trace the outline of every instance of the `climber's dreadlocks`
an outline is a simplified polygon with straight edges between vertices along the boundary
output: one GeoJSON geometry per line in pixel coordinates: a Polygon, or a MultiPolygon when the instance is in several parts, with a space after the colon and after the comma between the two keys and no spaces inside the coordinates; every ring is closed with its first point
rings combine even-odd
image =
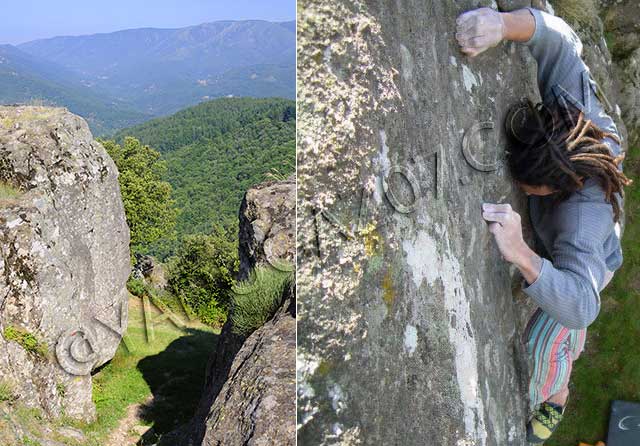
{"type": "Polygon", "coordinates": [[[604,189],[607,202],[612,203],[614,222],[620,221],[620,204],[613,194],[624,196],[623,187],[633,183],[617,168],[625,156],[624,152],[614,157],[609,147],[603,142],[603,138],[608,137],[620,144],[620,138],[615,134],[604,131],[593,124],[591,120],[585,120],[583,112],[576,109],[571,110],[559,107],[550,111],[540,103],[534,106],[530,100],[526,100],[510,110],[505,124],[508,143],[507,155],[510,169],[515,180],[521,183],[533,186],[546,185],[557,191],[555,197],[557,202],[567,199],[572,193],[582,188],[585,180],[589,178],[596,178],[604,189]]]}

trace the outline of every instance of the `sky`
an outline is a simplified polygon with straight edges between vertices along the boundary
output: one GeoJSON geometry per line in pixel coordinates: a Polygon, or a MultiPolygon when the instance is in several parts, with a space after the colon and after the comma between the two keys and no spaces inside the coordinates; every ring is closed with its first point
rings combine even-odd
{"type": "Polygon", "coordinates": [[[259,19],[273,21],[284,21],[295,20],[296,0],[16,0],[0,0],[0,44],[17,44],[32,40],[63,35],[78,35],[117,31],[124,29],[147,27],[164,28],[177,28],[220,20],[232,20],[259,19]]]}

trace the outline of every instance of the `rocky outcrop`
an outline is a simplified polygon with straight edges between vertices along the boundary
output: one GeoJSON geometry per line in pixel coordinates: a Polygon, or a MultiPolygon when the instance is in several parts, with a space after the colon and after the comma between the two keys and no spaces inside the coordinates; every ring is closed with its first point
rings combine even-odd
{"type": "MultiPolygon", "coordinates": [[[[298,445],[455,445],[496,446],[525,444],[528,372],[520,336],[533,308],[520,291],[520,276],[500,256],[480,212],[482,202],[508,202],[527,220],[524,197],[510,180],[504,158],[503,122],[508,108],[525,95],[538,101],[534,63],[527,48],[510,42],[502,44],[473,59],[461,54],[454,39],[455,19],[461,12],[480,6],[496,6],[496,2],[302,1],[298,1],[298,206],[297,210],[298,344],[298,445]]],[[[584,49],[593,72],[609,75],[606,48],[601,41],[584,49]]],[[[498,1],[499,6],[507,9],[532,4],[526,1],[498,1]]],[[[616,96],[603,84],[613,105],[616,96]]]]}
{"type": "Polygon", "coordinates": [[[238,278],[242,280],[246,279],[250,270],[258,263],[272,263],[279,266],[276,262],[283,260],[293,263],[294,259],[295,213],[295,176],[291,175],[286,181],[269,181],[256,186],[249,189],[242,200],[239,212],[239,258],[240,262],[238,278]]]}
{"type": "Polygon", "coordinates": [[[50,417],[62,415],[87,420],[94,418],[95,410],[91,397],[91,370],[113,357],[127,323],[127,293],[125,284],[130,272],[129,233],[117,178],[118,170],[102,146],[94,140],[85,121],[63,109],[39,107],[0,107],[0,178],[2,185],[0,204],[0,271],[2,279],[0,286],[0,380],[11,388],[25,406],[40,408],[50,417]]]}
{"type": "Polygon", "coordinates": [[[292,286],[283,297],[283,304],[271,320],[249,336],[235,356],[228,373],[229,378],[225,381],[207,415],[202,445],[291,446],[295,446],[295,352],[296,346],[295,291],[292,286]]]}
{"type": "MultiPolygon", "coordinates": [[[[285,291],[280,307],[271,320],[247,337],[233,333],[231,316],[225,323],[208,365],[203,395],[195,416],[191,423],[163,438],[160,445],[169,446],[223,445],[228,446],[295,445],[295,370],[296,324],[295,284],[285,291]]],[[[291,178],[281,182],[269,181],[249,189],[242,202],[239,215],[239,256],[241,260],[240,280],[245,279],[250,269],[258,265],[271,264],[280,270],[288,267],[282,260],[292,262],[294,257],[295,181],[291,178]]]]}
{"type": "Polygon", "coordinates": [[[640,146],[640,22],[638,18],[640,14],[640,3],[632,0],[625,0],[621,1],[601,1],[601,16],[604,23],[604,28],[610,48],[618,93],[620,113],[629,131],[629,146],[640,146]]]}

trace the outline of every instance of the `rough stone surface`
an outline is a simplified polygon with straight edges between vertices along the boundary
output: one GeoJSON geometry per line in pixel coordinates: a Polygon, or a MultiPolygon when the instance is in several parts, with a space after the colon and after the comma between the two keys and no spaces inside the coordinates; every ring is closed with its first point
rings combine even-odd
{"type": "Polygon", "coordinates": [[[102,146],[94,140],[85,121],[63,109],[21,106],[17,107],[0,107],[0,181],[19,191],[15,197],[3,196],[0,205],[0,274],[3,279],[0,285],[0,352],[0,380],[10,383],[22,404],[43,409],[48,416],[65,415],[86,420],[93,418],[95,410],[91,397],[91,370],[112,358],[122,336],[116,332],[126,327],[127,293],[125,285],[129,272],[129,231],[125,218],[115,165],[102,146]],[[45,354],[31,353],[13,340],[5,339],[7,328],[18,328],[35,337],[49,352],[45,354]],[[79,376],[71,374],[60,366],[65,363],[81,371],[79,376]],[[59,340],[76,341],[73,347],[59,340]],[[81,336],[89,337],[93,349],[81,336]]]}
{"type": "Polygon", "coordinates": [[[294,417],[295,413],[295,362],[296,336],[295,301],[292,297],[294,293],[289,293],[282,306],[272,319],[249,336],[235,356],[229,371],[229,379],[225,382],[207,416],[205,435],[202,444],[208,446],[223,445],[270,446],[268,445],[294,446],[296,438],[294,417]]]}
{"type": "Polygon", "coordinates": [[[291,176],[285,181],[269,181],[251,188],[246,193],[242,200],[239,212],[239,256],[240,264],[238,278],[242,280],[247,278],[250,270],[258,263],[274,262],[280,260],[294,262],[295,250],[294,246],[295,230],[293,223],[295,219],[295,177],[291,176]]]}
{"type": "MultiPolygon", "coordinates": [[[[480,6],[497,6],[494,2],[338,1],[298,1],[298,201],[297,218],[298,338],[298,445],[414,445],[497,446],[525,444],[528,372],[521,335],[534,306],[520,292],[520,275],[501,258],[480,212],[482,202],[510,203],[527,220],[524,196],[512,185],[504,159],[505,143],[502,126],[507,109],[524,95],[538,101],[534,62],[525,46],[506,42],[472,59],[460,53],[454,38],[455,18],[464,11],[480,6]]],[[[592,71],[610,76],[602,34],[598,42],[585,48],[592,71]]],[[[504,10],[520,2],[498,2],[504,10]]],[[[544,1],[533,5],[552,10],[544,1]]]]}
{"type": "Polygon", "coordinates": [[[619,112],[629,131],[629,145],[634,146],[640,145],[640,19],[640,3],[634,0],[602,1],[601,15],[603,19],[605,31],[612,46],[611,51],[613,58],[613,64],[619,101],[619,112]]]}
{"type": "MultiPolygon", "coordinates": [[[[163,438],[160,444],[165,446],[226,445],[230,446],[295,445],[295,356],[296,342],[295,285],[286,291],[282,304],[272,319],[247,338],[232,332],[231,316],[224,325],[208,364],[205,385],[200,403],[192,422],[163,438]]],[[[283,259],[293,261],[295,250],[295,181],[291,178],[282,182],[268,182],[255,186],[247,191],[239,212],[239,256],[245,269],[239,272],[239,280],[246,278],[250,268],[283,259]]]]}

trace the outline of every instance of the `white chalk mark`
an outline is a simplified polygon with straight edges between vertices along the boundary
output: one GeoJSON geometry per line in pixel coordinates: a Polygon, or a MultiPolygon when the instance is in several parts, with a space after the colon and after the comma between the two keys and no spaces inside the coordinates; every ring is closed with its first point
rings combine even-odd
{"type": "Polygon", "coordinates": [[[405,329],[404,336],[404,347],[407,352],[411,355],[415,352],[417,345],[417,331],[416,327],[411,325],[407,325],[405,329]]]}

